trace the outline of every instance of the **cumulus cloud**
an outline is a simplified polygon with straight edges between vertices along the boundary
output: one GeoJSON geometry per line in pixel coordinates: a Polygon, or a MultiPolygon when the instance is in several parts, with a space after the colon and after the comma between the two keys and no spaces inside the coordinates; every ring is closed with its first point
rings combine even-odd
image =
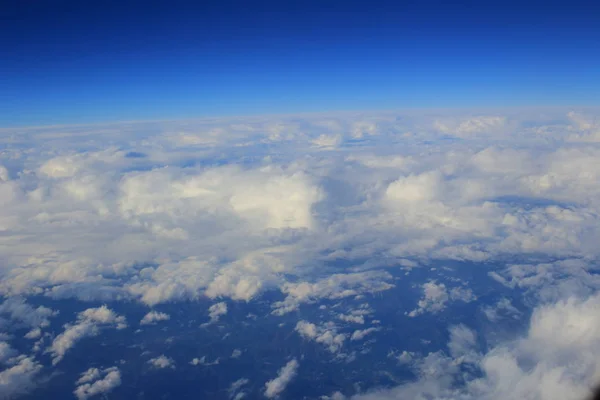
{"type": "Polygon", "coordinates": [[[337,327],[331,322],[325,323],[321,325],[316,325],[307,321],[301,320],[296,325],[295,329],[304,339],[312,340],[325,346],[331,353],[335,353],[339,351],[343,345],[347,335],[343,334],[337,332],[337,327]]]}
{"type": "Polygon", "coordinates": [[[43,328],[49,327],[50,319],[58,314],[58,311],[42,306],[36,308],[26,303],[25,299],[18,297],[8,297],[0,306],[0,314],[7,314],[12,321],[12,328],[25,327],[33,329],[28,335],[32,338],[40,337],[34,333],[43,328]]]}
{"type": "Polygon", "coordinates": [[[277,315],[282,315],[296,309],[303,303],[309,303],[323,299],[338,299],[370,293],[376,293],[390,289],[395,286],[385,281],[391,279],[391,275],[382,271],[369,271],[369,272],[342,274],[334,274],[327,278],[319,280],[313,283],[306,282],[294,283],[287,283],[283,285],[282,290],[287,296],[283,301],[277,302],[272,306],[276,309],[272,312],[277,315]]]}
{"type": "MultiPolygon", "coordinates": [[[[2,361],[3,369],[0,373],[0,397],[5,398],[13,398],[28,392],[34,388],[36,384],[36,379],[42,369],[42,365],[32,357],[28,357],[23,355],[6,359],[2,361]]],[[[5,358],[8,355],[5,348],[4,353],[5,358]]]]}
{"type": "Polygon", "coordinates": [[[76,382],[77,386],[73,393],[80,400],[85,400],[96,395],[108,393],[121,384],[121,375],[119,370],[116,366],[102,370],[95,368],[91,368],[81,374],[80,379],[76,382]]]}
{"type": "Polygon", "coordinates": [[[341,135],[337,134],[338,135],[327,135],[323,134],[318,137],[317,138],[312,140],[313,145],[317,147],[326,148],[332,148],[337,147],[341,143],[342,139],[341,135]]]}
{"type": "Polygon", "coordinates": [[[275,398],[285,390],[288,385],[294,378],[296,376],[299,365],[296,359],[293,359],[280,369],[277,377],[265,383],[265,391],[264,393],[267,398],[275,398]]]}
{"type": "Polygon", "coordinates": [[[110,328],[117,329],[123,329],[127,327],[125,316],[120,316],[105,305],[97,308],[91,308],[79,313],[75,323],[65,325],[65,330],[54,339],[51,345],[46,351],[53,355],[52,364],[55,365],[61,361],[67,352],[80,340],[86,337],[98,335],[102,329],[110,328]]]}
{"type": "Polygon", "coordinates": [[[154,368],[158,369],[171,368],[175,368],[175,365],[174,360],[164,355],[159,356],[151,359],[146,362],[151,365],[154,368]]]}
{"type": "MultiPolygon", "coordinates": [[[[25,296],[92,301],[138,301],[148,305],[207,297],[215,301],[252,301],[268,290],[280,291],[284,298],[269,306],[277,317],[313,304],[356,301],[363,297],[386,296],[399,279],[411,279],[413,270],[437,260],[476,264],[489,272],[491,293],[456,283],[436,273],[420,288],[424,293],[409,315],[451,312],[453,302],[474,302],[476,293],[493,302],[479,307],[489,322],[500,324],[508,319],[524,324],[533,306],[537,316],[569,307],[585,321],[584,304],[600,287],[595,261],[600,255],[600,153],[595,112],[587,110],[550,110],[544,113],[510,112],[480,114],[461,112],[355,114],[298,118],[216,120],[178,125],[127,124],[104,127],[20,129],[5,137],[19,137],[19,146],[5,146],[0,154],[0,279],[2,330],[42,340],[56,310],[26,304],[25,296]]],[[[456,398],[453,370],[467,369],[465,363],[476,364],[485,378],[468,378],[463,398],[493,398],[491,389],[513,396],[537,392],[534,386],[555,374],[559,394],[563,384],[587,383],[593,364],[586,359],[570,359],[575,367],[565,373],[562,353],[538,350],[528,336],[510,343],[493,342],[487,354],[474,349],[468,331],[455,327],[448,348],[420,358],[414,352],[410,364],[422,379],[397,391],[413,399],[427,387],[433,397],[456,398]],[[504,380],[511,380],[524,389],[518,393],[503,388],[504,380]],[[533,346],[529,353],[519,343],[533,346]]],[[[102,329],[123,327],[126,321],[89,313],[68,324],[48,348],[56,364],[80,338],[97,335],[102,329]]],[[[302,336],[331,348],[340,334],[336,325],[301,323],[302,336]]],[[[367,315],[328,305],[329,316],[341,324],[365,324],[367,315]]],[[[22,365],[24,371],[37,371],[37,361],[25,357],[2,373],[22,365]]],[[[579,353],[578,341],[563,337],[579,353]]],[[[486,339],[477,331],[475,342],[486,339]]],[[[531,327],[530,336],[541,335],[531,327]]]]}
{"type": "Polygon", "coordinates": [[[224,302],[220,302],[210,306],[208,311],[209,311],[210,322],[208,323],[213,323],[217,322],[220,318],[221,316],[226,315],[228,311],[227,304],[224,302]]]}
{"type": "Polygon", "coordinates": [[[422,286],[424,294],[422,299],[418,303],[418,307],[407,314],[409,315],[407,316],[414,317],[427,312],[435,314],[444,310],[447,306],[448,302],[460,300],[467,303],[476,299],[471,290],[467,288],[456,287],[452,288],[448,291],[445,284],[441,283],[437,284],[434,280],[426,283],[422,286]]]}
{"type": "Polygon", "coordinates": [[[170,319],[169,315],[165,313],[154,311],[150,311],[144,316],[140,322],[140,325],[151,325],[161,321],[165,321],[170,319]]]}
{"type": "Polygon", "coordinates": [[[356,341],[364,339],[366,336],[370,334],[379,330],[381,329],[379,328],[371,327],[365,329],[359,330],[355,330],[352,334],[350,338],[351,341],[356,341]]]}
{"type": "Polygon", "coordinates": [[[600,296],[595,295],[585,299],[571,298],[536,308],[531,318],[528,332],[524,337],[497,345],[484,354],[477,352],[475,333],[465,326],[457,326],[451,329],[449,347],[450,355],[431,353],[414,365],[420,379],[391,389],[379,390],[371,393],[358,395],[352,398],[380,400],[388,399],[429,397],[444,399],[491,399],[522,398],[558,400],[563,399],[584,399],[598,382],[600,343],[599,337],[600,321],[600,296]],[[467,382],[457,388],[455,384],[459,378],[460,365],[467,362],[479,369],[478,374],[463,375],[467,382]]]}

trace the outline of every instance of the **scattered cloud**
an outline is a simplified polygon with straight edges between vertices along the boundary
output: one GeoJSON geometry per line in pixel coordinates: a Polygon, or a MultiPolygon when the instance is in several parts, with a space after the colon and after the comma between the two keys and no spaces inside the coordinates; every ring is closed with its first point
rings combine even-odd
{"type": "Polygon", "coordinates": [[[95,368],[91,368],[81,374],[81,378],[76,382],[77,386],[74,392],[75,396],[80,400],[85,400],[96,395],[108,393],[121,384],[121,375],[119,370],[116,366],[102,370],[95,368]]]}
{"type": "Polygon", "coordinates": [[[191,365],[195,366],[200,365],[207,366],[216,365],[220,363],[220,359],[218,358],[211,362],[212,361],[207,361],[206,356],[202,356],[201,358],[193,358],[190,362],[191,365]]]}
{"type": "Polygon", "coordinates": [[[372,327],[360,330],[355,330],[352,334],[350,338],[351,341],[356,341],[364,339],[366,336],[372,333],[380,330],[380,328],[379,328],[372,327]]]}
{"type": "Polygon", "coordinates": [[[170,319],[169,315],[165,313],[154,311],[150,311],[144,316],[140,322],[140,325],[150,325],[155,324],[160,321],[165,321],[170,319]]]}
{"type": "MultiPolygon", "coordinates": [[[[421,267],[440,260],[482,266],[491,280],[488,297],[475,280],[457,284],[436,274],[419,287],[423,296],[405,311],[412,317],[428,313],[444,318],[454,303],[490,299],[492,303],[478,305],[489,323],[525,323],[533,310],[529,330],[523,337],[494,338],[483,351],[477,344],[489,339],[466,323],[451,328],[449,342],[444,349],[420,356],[417,349],[394,354],[419,377],[414,383],[360,395],[366,398],[427,397],[466,400],[480,398],[575,398],[597,379],[599,353],[594,316],[600,282],[596,267],[600,251],[600,132],[596,112],[588,110],[551,110],[544,112],[431,112],[381,113],[263,119],[220,119],[182,124],[115,124],[110,126],[12,129],[0,143],[0,240],[0,334],[2,363],[0,397],[16,396],[34,387],[42,366],[33,356],[19,355],[15,339],[25,337],[39,350],[46,346],[59,310],[39,305],[66,299],[100,302],[134,301],[149,305],[208,298],[216,302],[208,312],[213,323],[226,313],[230,301],[252,302],[268,291],[280,291],[281,300],[267,305],[275,317],[294,318],[292,313],[326,301],[328,317],[341,324],[294,321],[297,333],[337,354],[345,343],[375,332],[367,323],[369,314],[350,304],[336,309],[334,303],[365,301],[385,294],[411,279],[421,267]]],[[[82,311],[46,349],[56,365],[80,339],[126,326],[126,319],[105,306],[82,311]]],[[[107,369],[85,384],[82,395],[91,396],[113,370],[107,369]]],[[[275,378],[264,393],[276,397],[290,380],[275,378]]],[[[150,311],[139,324],[163,321],[167,314],[150,311]]],[[[191,365],[213,365],[204,357],[192,359],[191,365]]],[[[241,389],[231,396],[245,396],[241,389]]]]}
{"type": "Polygon", "coordinates": [[[265,383],[265,391],[264,393],[267,398],[274,398],[281,394],[285,390],[288,385],[294,378],[296,376],[299,364],[296,359],[293,359],[280,369],[277,377],[265,383]]]}
{"type": "Polygon", "coordinates": [[[219,302],[209,307],[209,314],[210,320],[208,324],[211,324],[219,321],[220,317],[227,314],[228,310],[227,304],[224,302],[219,302]]]}
{"type": "Polygon", "coordinates": [[[304,338],[308,340],[312,340],[325,346],[330,352],[335,353],[341,349],[347,336],[337,332],[337,327],[331,322],[325,323],[321,325],[316,325],[306,321],[300,320],[294,329],[304,338]]]}
{"type": "Polygon", "coordinates": [[[55,365],[62,360],[66,353],[80,340],[85,337],[98,335],[101,329],[109,328],[118,329],[123,329],[127,327],[125,317],[119,315],[104,305],[97,308],[91,308],[79,313],[75,323],[65,325],[65,330],[55,338],[47,352],[51,353],[53,357],[52,362],[55,365]]]}
{"type": "Polygon", "coordinates": [[[172,368],[175,368],[175,365],[174,360],[164,355],[159,356],[151,359],[146,362],[156,369],[172,368]]]}
{"type": "MultiPolygon", "coordinates": [[[[5,398],[13,398],[28,392],[36,386],[36,379],[39,375],[43,366],[32,357],[28,357],[24,355],[20,355],[9,358],[2,361],[2,369],[0,372],[0,397],[5,398]]],[[[3,356],[8,356],[5,348],[3,356]]]]}
{"type": "Polygon", "coordinates": [[[444,310],[449,302],[459,300],[463,302],[470,302],[476,299],[471,290],[467,288],[456,287],[452,288],[448,291],[445,284],[433,281],[429,281],[422,286],[424,294],[422,299],[418,303],[418,308],[408,313],[408,317],[414,317],[427,312],[435,314],[444,310]]]}

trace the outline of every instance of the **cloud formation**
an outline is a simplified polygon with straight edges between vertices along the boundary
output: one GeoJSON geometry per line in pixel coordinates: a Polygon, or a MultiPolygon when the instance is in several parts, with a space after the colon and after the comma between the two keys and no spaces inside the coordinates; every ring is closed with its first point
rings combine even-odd
{"type": "Polygon", "coordinates": [[[127,327],[125,316],[120,316],[105,305],[97,308],[90,308],[78,314],[76,323],[64,325],[65,330],[54,339],[51,345],[46,351],[53,355],[52,364],[55,365],[61,361],[69,350],[80,340],[85,337],[98,335],[102,329],[110,328],[117,329],[123,329],[127,327]]]}
{"type": "Polygon", "coordinates": [[[115,367],[103,369],[91,368],[81,374],[81,378],[76,382],[77,386],[73,393],[80,400],[85,400],[96,395],[108,393],[121,384],[121,375],[119,369],[115,367]]]}
{"type": "Polygon", "coordinates": [[[296,376],[299,365],[296,359],[291,359],[285,366],[280,369],[277,377],[265,383],[265,388],[264,395],[268,398],[275,398],[285,390],[288,385],[294,378],[296,376]]]}
{"type": "Polygon", "coordinates": [[[140,322],[140,325],[151,325],[161,321],[165,321],[170,319],[169,315],[165,313],[154,311],[150,311],[144,316],[140,322]]]}
{"type": "MultiPolygon", "coordinates": [[[[5,393],[19,393],[33,386],[43,361],[15,351],[14,337],[30,339],[35,352],[45,348],[56,366],[81,338],[98,336],[103,330],[125,328],[126,319],[105,306],[85,310],[56,334],[52,322],[69,314],[44,304],[71,299],[98,303],[139,302],[148,306],[207,298],[214,303],[207,313],[214,323],[235,303],[278,298],[266,306],[275,318],[290,320],[297,333],[335,353],[386,332],[366,324],[379,317],[375,299],[408,287],[417,288],[421,298],[399,300],[399,314],[417,318],[425,314],[453,323],[446,348],[426,354],[414,349],[397,349],[403,365],[412,367],[419,380],[396,388],[360,395],[369,398],[428,396],[441,399],[500,398],[572,398],[598,378],[595,308],[600,284],[596,263],[600,255],[600,130],[593,110],[547,110],[543,111],[359,113],[291,118],[219,119],[180,123],[17,129],[0,139],[0,290],[0,333],[5,393]],[[490,338],[459,317],[447,318],[457,304],[491,299],[477,307],[486,323],[530,323],[527,335],[490,338]],[[327,309],[316,324],[303,314],[322,305],[327,309]],[[455,273],[423,270],[431,264],[456,266],[455,273]],[[461,279],[461,265],[469,265],[474,279],[461,279]],[[356,305],[369,301],[372,314],[356,305]]],[[[144,325],[166,320],[169,315],[151,310],[139,323],[144,325]]],[[[280,393],[289,380],[276,378],[269,393],[280,393]]],[[[191,365],[209,365],[205,357],[192,359],[191,365]]],[[[171,359],[152,359],[168,367],[171,359]]]]}

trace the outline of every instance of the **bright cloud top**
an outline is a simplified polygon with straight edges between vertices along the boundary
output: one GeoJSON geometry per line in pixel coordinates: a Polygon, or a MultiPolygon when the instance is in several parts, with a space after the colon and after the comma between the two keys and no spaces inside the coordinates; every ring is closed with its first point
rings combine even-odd
{"type": "MultiPolygon", "coordinates": [[[[133,320],[143,326],[135,335],[171,334],[161,345],[178,339],[173,326],[199,328],[214,341],[226,341],[229,326],[240,321],[238,310],[245,306],[265,307],[260,316],[242,319],[245,325],[279,326],[303,346],[315,346],[326,359],[345,363],[370,353],[400,320],[404,325],[453,320],[446,346],[433,352],[410,348],[389,349],[391,354],[417,378],[414,382],[352,395],[367,398],[427,397],[443,399],[510,398],[577,399],[600,378],[598,305],[600,242],[600,131],[596,110],[554,110],[483,112],[434,111],[192,121],[8,130],[0,138],[0,359],[2,363],[0,398],[26,393],[52,369],[63,367],[82,342],[108,334],[127,334],[128,304],[140,308],[133,320]],[[451,313],[464,308],[480,313],[484,322],[501,325],[510,319],[527,333],[502,332],[494,336],[451,313]],[[186,322],[175,312],[155,311],[180,302],[204,304],[196,317],[186,322]],[[380,316],[382,297],[395,302],[394,320],[380,316]],[[85,305],[75,311],[54,306],[70,301],[85,305]]],[[[196,371],[243,360],[253,353],[244,345],[224,346],[220,354],[188,354],[183,362],[165,349],[149,349],[142,343],[145,370],[167,374],[195,366],[196,371]]],[[[73,394],[81,399],[124,389],[126,365],[112,364],[85,366],[73,394]]],[[[280,395],[297,374],[300,355],[286,354],[287,364],[261,390],[268,398],[280,395]]],[[[243,398],[256,383],[245,376],[229,382],[231,396],[243,398]]]]}

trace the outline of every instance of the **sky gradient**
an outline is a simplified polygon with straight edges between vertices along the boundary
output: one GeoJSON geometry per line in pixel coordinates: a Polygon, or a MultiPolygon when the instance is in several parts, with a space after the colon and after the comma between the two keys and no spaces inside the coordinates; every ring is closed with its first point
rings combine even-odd
{"type": "Polygon", "coordinates": [[[437,1],[413,2],[356,1],[260,2],[151,2],[14,1],[0,9],[0,47],[4,55],[0,67],[0,126],[84,123],[121,120],[189,118],[193,117],[423,107],[450,107],[548,105],[597,105],[600,91],[599,47],[600,39],[599,7],[579,2],[463,2],[451,5],[437,1]]]}

